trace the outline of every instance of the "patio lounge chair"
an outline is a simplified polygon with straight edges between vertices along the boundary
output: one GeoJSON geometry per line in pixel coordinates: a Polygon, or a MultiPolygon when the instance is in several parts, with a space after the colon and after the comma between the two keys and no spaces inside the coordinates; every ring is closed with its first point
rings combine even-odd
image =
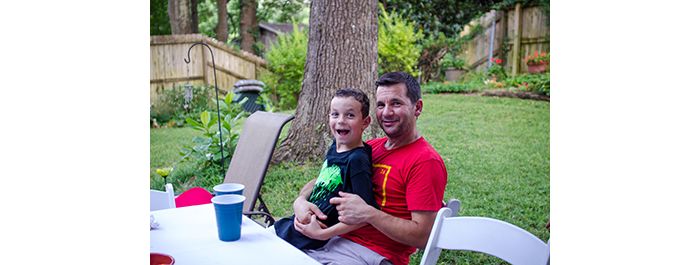
{"type": "Polygon", "coordinates": [[[224,180],[224,183],[239,183],[245,186],[243,194],[246,198],[243,207],[244,214],[249,215],[264,215],[264,221],[268,226],[274,224],[274,219],[271,215],[260,194],[261,187],[263,183],[265,175],[279,136],[284,125],[294,118],[294,116],[285,114],[256,111],[246,119],[224,180]]]}

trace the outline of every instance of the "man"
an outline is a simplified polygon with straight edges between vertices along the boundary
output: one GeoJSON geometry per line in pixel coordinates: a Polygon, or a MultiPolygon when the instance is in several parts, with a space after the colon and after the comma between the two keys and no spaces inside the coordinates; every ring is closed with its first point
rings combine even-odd
{"type": "MultiPolygon", "coordinates": [[[[360,228],[332,238],[327,245],[317,250],[307,250],[307,254],[324,264],[407,264],[410,256],[416,249],[425,247],[437,212],[442,206],[442,201],[447,180],[447,174],[443,160],[430,144],[420,135],[415,123],[423,108],[419,84],[411,75],[401,72],[383,74],[377,82],[376,99],[376,118],[387,137],[367,141],[372,148],[373,175],[372,179],[374,196],[380,210],[368,205],[357,195],[341,192],[339,197],[332,198],[330,202],[336,205],[341,222],[351,225],[365,225],[360,228]]],[[[309,237],[318,234],[318,230],[323,228],[316,220],[327,218],[318,208],[307,201],[314,180],[304,186],[298,198],[294,202],[295,218],[295,229],[309,237]]]]}

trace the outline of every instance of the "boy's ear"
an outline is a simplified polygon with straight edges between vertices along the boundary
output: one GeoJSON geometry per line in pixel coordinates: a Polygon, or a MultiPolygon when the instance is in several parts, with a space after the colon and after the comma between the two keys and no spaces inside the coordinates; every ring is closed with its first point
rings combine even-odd
{"type": "Polygon", "coordinates": [[[362,127],[363,129],[363,130],[367,128],[371,123],[371,119],[372,120],[370,115],[368,115],[368,116],[364,118],[362,127]]]}

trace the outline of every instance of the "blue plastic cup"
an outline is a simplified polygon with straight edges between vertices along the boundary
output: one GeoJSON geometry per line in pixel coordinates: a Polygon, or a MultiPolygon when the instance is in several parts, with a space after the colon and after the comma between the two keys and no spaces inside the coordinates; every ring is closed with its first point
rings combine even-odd
{"type": "Polygon", "coordinates": [[[234,194],[229,194],[225,195],[214,196],[211,200],[215,209],[217,226],[219,239],[223,241],[235,241],[240,239],[241,233],[242,214],[243,204],[245,200],[245,196],[234,194]]]}
{"type": "Polygon", "coordinates": [[[214,186],[213,190],[214,190],[216,196],[221,195],[231,194],[235,194],[242,195],[245,187],[243,184],[235,183],[225,183],[214,186]]]}

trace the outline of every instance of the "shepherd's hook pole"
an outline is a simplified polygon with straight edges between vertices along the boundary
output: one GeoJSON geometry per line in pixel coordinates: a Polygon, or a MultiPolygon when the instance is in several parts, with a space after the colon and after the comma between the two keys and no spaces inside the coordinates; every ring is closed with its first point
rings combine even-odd
{"type": "MultiPolygon", "coordinates": [[[[215,88],[216,99],[217,113],[220,144],[221,160],[222,174],[225,179],[224,155],[223,148],[223,142],[221,124],[219,104],[218,89],[216,73],[216,69],[213,52],[209,45],[202,42],[198,42],[193,44],[188,50],[187,54],[187,58],[183,59],[188,65],[190,62],[190,52],[193,47],[197,45],[202,45],[208,48],[210,52],[212,58],[212,62],[214,70],[215,88]]],[[[206,74],[206,72],[202,74],[206,74]]]]}

